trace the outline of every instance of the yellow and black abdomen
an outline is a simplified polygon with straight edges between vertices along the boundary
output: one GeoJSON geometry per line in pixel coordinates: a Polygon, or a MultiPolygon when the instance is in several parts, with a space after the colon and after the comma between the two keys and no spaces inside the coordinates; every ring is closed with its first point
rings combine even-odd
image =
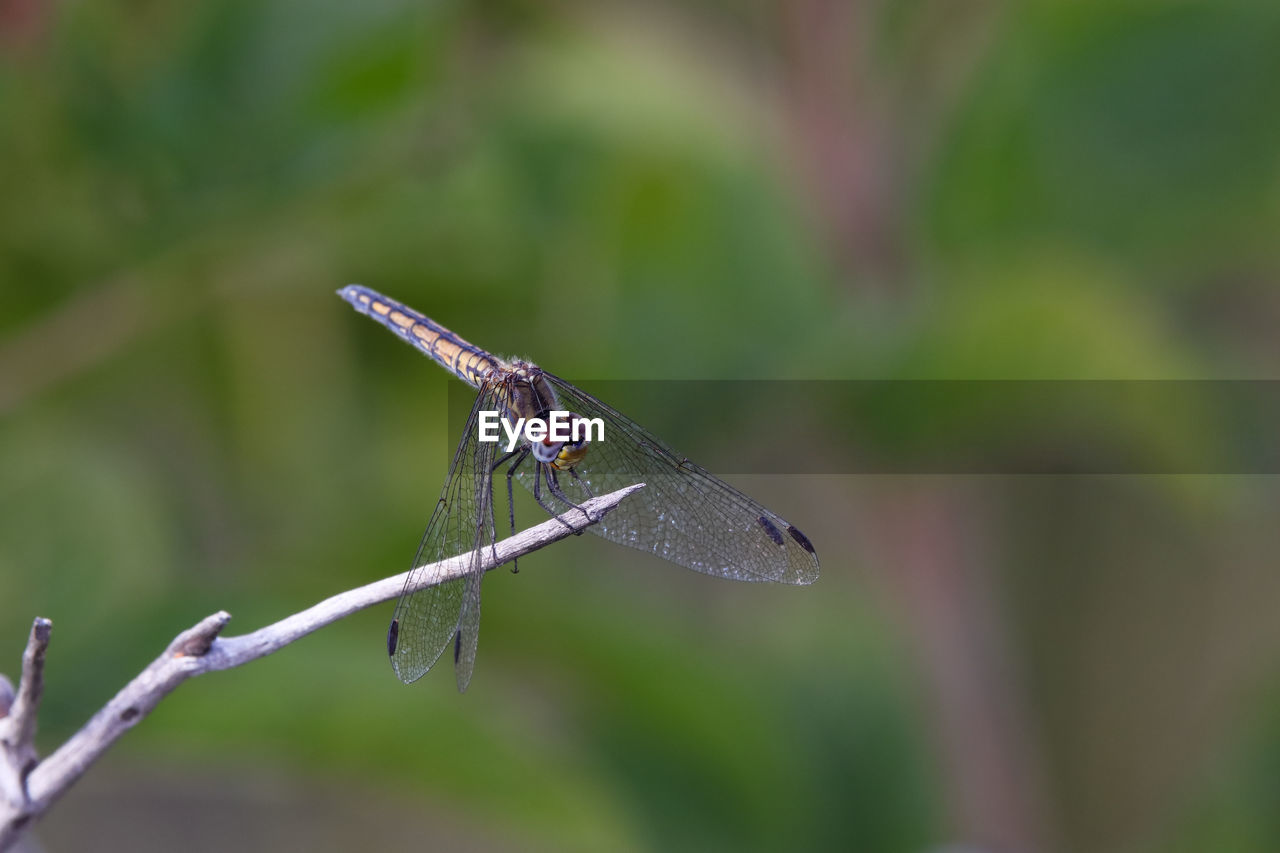
{"type": "Polygon", "coordinates": [[[359,285],[348,285],[337,292],[358,311],[376,320],[455,375],[474,387],[478,387],[488,372],[502,365],[500,360],[468,342],[424,315],[369,288],[359,285]]]}

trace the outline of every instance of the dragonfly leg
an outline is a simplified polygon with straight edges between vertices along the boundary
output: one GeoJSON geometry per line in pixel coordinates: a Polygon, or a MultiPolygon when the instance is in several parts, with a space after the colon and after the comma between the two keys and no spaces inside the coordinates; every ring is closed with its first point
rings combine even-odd
{"type": "MultiPolygon", "coordinates": [[[[510,533],[514,536],[516,531],[514,513],[513,486],[513,477],[519,466],[529,454],[529,450],[527,446],[519,450],[512,451],[496,461],[490,471],[490,479],[495,470],[511,457],[516,457],[506,472],[506,483],[508,502],[508,510],[510,533]]],[[[518,573],[518,559],[512,559],[512,573],[518,573]]]]}
{"type": "Polygon", "coordinates": [[[569,468],[568,471],[571,476],[582,488],[589,498],[595,498],[596,496],[585,480],[583,480],[577,472],[575,468],[569,468]]]}
{"type": "Polygon", "coordinates": [[[496,549],[497,539],[493,495],[492,468],[490,468],[490,476],[485,478],[484,487],[484,506],[480,507],[484,518],[487,522],[490,547],[493,558],[496,562],[496,549]]]}
{"type": "MultiPolygon", "coordinates": [[[[535,500],[549,515],[555,518],[568,529],[576,535],[582,532],[568,523],[560,516],[559,512],[546,502],[541,491],[542,478],[546,475],[549,487],[551,482],[549,476],[544,474],[544,468],[550,468],[544,463],[536,462],[537,470],[535,474],[533,492],[535,500]]],[[[571,506],[575,505],[566,501],[571,506]]]]}
{"type": "MultiPolygon", "coordinates": [[[[548,465],[544,468],[547,481],[548,487],[554,497],[571,507],[580,510],[587,516],[590,521],[596,520],[591,514],[575,503],[564,493],[559,484],[558,476],[555,470],[552,466],[548,465]]],[[[577,529],[574,534],[580,534],[583,530],[577,529]]]]}

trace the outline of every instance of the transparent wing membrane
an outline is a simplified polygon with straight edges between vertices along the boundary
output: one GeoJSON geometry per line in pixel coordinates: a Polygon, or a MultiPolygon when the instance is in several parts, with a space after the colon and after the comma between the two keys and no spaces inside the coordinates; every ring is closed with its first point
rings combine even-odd
{"type": "Polygon", "coordinates": [[[394,648],[389,634],[389,653],[396,675],[407,684],[418,679],[432,667],[447,648],[454,657],[459,690],[465,690],[473,671],[478,635],[482,573],[480,569],[481,548],[494,543],[490,478],[494,445],[476,441],[476,426],[479,411],[500,405],[491,388],[485,386],[477,398],[452,461],[441,496],[429,522],[413,562],[414,569],[397,604],[393,618],[394,648]],[[465,577],[414,591],[430,564],[470,551],[473,565],[465,577]]]}
{"type": "MultiPolygon", "coordinates": [[[[588,530],[614,542],[641,550],[702,573],[741,581],[810,584],[818,577],[818,558],[807,538],[784,519],[700,467],[680,457],[656,437],[616,410],[558,377],[543,373],[558,394],[560,407],[587,418],[602,418],[605,440],[591,443],[583,460],[570,472],[557,472],[556,479],[564,495],[574,504],[637,482],[648,484],[588,530]]],[[[517,471],[519,481],[532,492],[537,471],[527,460],[517,471]]],[[[544,480],[541,493],[549,491],[544,480]]]]}

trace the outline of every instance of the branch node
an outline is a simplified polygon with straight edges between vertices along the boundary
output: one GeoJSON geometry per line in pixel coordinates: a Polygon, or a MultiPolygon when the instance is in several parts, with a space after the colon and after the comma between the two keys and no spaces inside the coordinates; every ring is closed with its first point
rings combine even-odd
{"type": "Polygon", "coordinates": [[[191,628],[179,634],[171,644],[169,649],[173,657],[201,657],[207,654],[216,638],[232,618],[226,611],[220,611],[207,617],[191,628]]]}

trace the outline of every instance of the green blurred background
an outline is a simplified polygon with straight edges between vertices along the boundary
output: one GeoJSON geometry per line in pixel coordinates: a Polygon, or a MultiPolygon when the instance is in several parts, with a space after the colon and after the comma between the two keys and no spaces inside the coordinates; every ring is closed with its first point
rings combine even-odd
{"type": "MultiPolygon", "coordinates": [[[[1065,379],[1275,378],[1279,354],[1280,12],[1273,2],[873,2],[826,0],[662,3],[394,2],[60,3],[6,0],[0,15],[0,669],[14,677],[31,618],[55,620],[39,745],[49,752],[185,627],[224,607],[244,633],[346,588],[405,569],[439,490],[454,429],[444,414],[448,376],[340,302],[333,290],[359,281],[416,307],[478,344],[578,379],[1065,379]]],[[[477,675],[465,696],[443,670],[406,689],[385,664],[386,605],[358,615],[245,668],[189,682],[117,745],[46,818],[36,834],[48,850],[519,849],[758,849],[1158,851],[1280,850],[1280,584],[1275,477],[773,476],[733,481],[806,530],[824,562],[819,585],[795,590],[718,582],[586,536],[561,543],[488,578],[477,675]]],[[[789,413],[785,432],[762,404],[719,440],[811,460],[860,440],[839,412],[789,413]]],[[[1119,443],[1220,442],[1211,431],[1138,411],[1119,443]]],[[[883,414],[877,435],[951,429],[906,407],[883,414]]]]}

